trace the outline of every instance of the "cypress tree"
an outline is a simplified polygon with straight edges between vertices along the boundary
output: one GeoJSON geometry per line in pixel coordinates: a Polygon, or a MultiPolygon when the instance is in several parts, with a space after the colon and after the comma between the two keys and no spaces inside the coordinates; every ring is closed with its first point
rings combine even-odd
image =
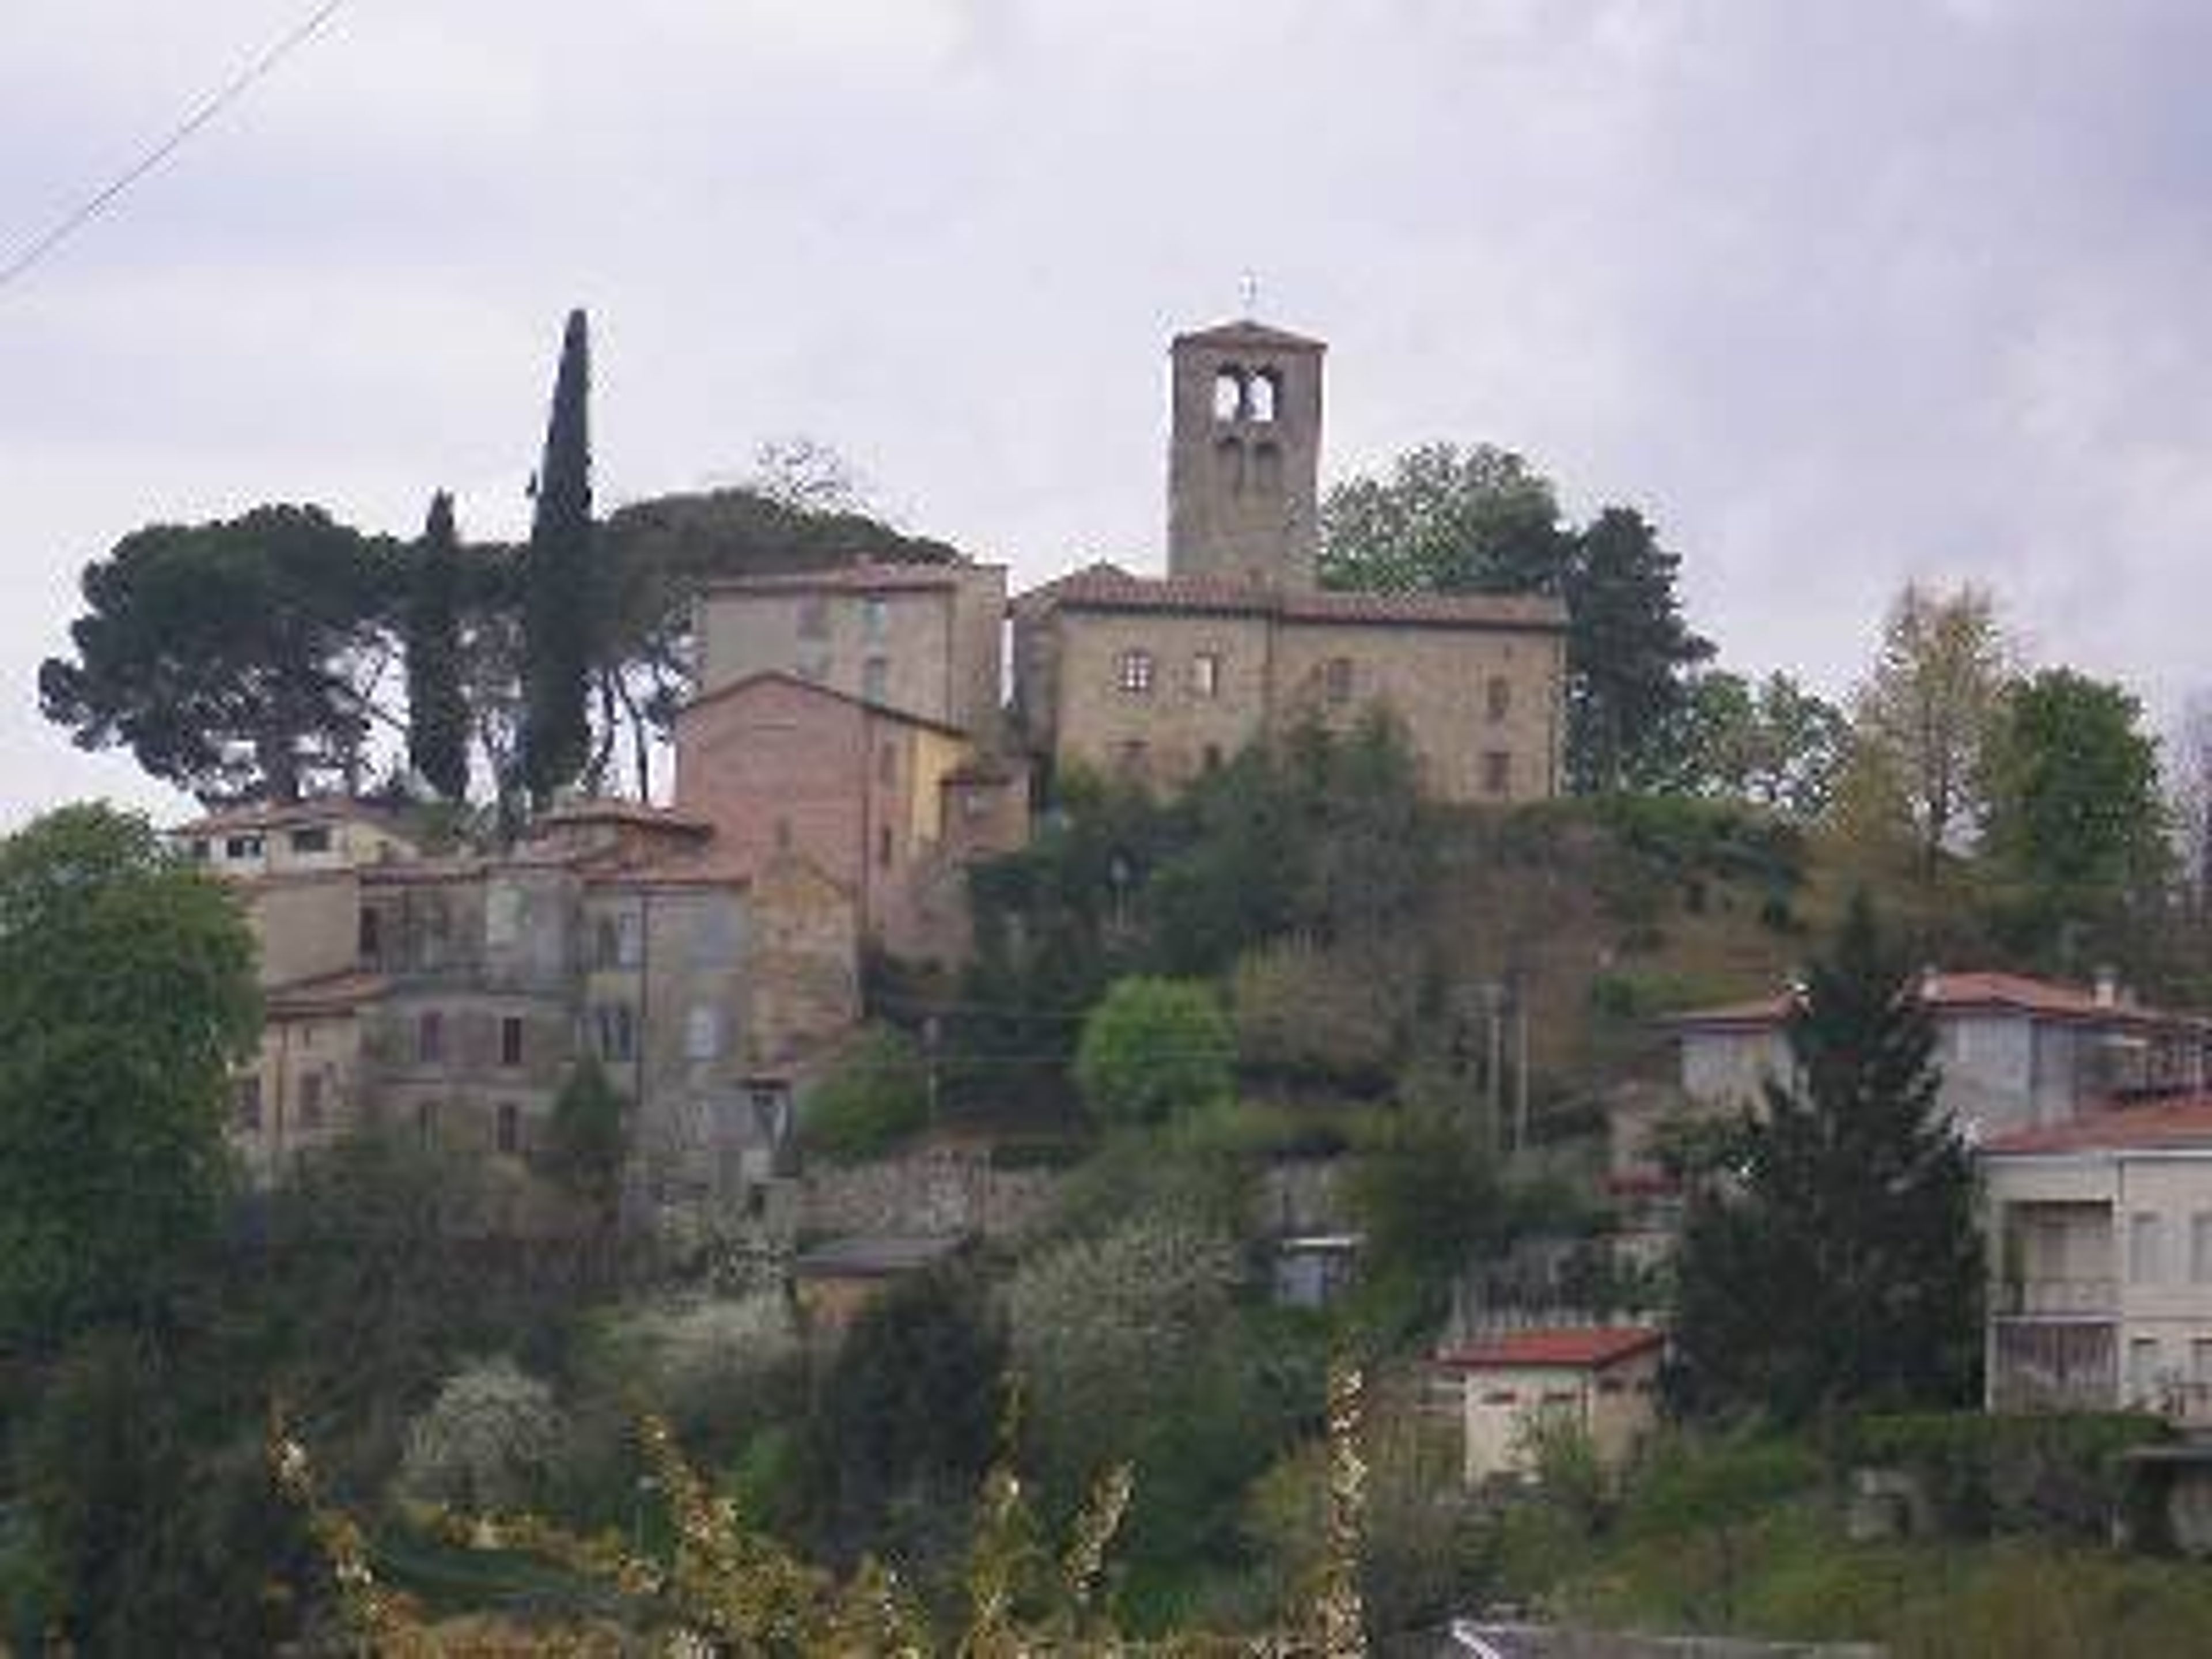
{"type": "Polygon", "coordinates": [[[434,495],[409,573],[405,639],[409,707],[409,752],[412,765],[444,798],[464,801],[468,785],[467,709],[461,689],[459,628],[459,550],[451,496],[442,490],[434,495]]]}
{"type": "Polygon", "coordinates": [[[589,369],[586,318],[580,308],[568,316],[552,402],[524,572],[524,779],[534,799],[540,805],[580,774],[587,758],[590,737],[586,696],[592,634],[592,507],[587,414],[589,369]]]}
{"type": "Polygon", "coordinates": [[[1711,1172],[1692,1202],[1681,1251],[1676,1338],[1689,1404],[1760,1410],[1787,1422],[1802,1422],[1850,1407],[1956,1405],[1970,1398],[1979,1346],[1982,1260],[1973,1217],[1970,1155],[1938,1102],[1934,1031],[1911,970],[1886,948],[1863,894],[1855,899],[1831,957],[1815,967],[1788,1030],[1797,1075],[1790,1085],[1768,1084],[1765,1116],[1742,1124],[1726,1170],[1711,1172]]]}

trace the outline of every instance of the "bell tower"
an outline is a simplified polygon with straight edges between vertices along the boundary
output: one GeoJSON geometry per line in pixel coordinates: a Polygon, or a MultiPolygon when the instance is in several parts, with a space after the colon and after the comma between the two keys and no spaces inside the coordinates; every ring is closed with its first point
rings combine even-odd
{"type": "Polygon", "coordinates": [[[1170,574],[1248,581],[1291,592],[1316,586],[1317,477],[1322,418],[1322,343],[1247,319],[1178,336],[1172,341],[1168,557],[1170,574]]]}

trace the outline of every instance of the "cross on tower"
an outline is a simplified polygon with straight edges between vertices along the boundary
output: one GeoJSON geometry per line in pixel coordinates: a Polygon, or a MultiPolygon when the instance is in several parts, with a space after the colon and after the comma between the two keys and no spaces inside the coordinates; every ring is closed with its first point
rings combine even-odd
{"type": "Polygon", "coordinates": [[[1249,321],[1255,319],[1260,283],[1256,271],[1248,269],[1241,276],[1239,285],[1243,317],[1249,321]]]}

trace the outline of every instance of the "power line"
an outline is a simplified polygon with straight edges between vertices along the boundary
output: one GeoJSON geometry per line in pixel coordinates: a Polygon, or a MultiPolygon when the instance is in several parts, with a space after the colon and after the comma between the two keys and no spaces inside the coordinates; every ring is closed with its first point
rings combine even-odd
{"type": "Polygon", "coordinates": [[[264,51],[236,76],[193,108],[173,129],[126,170],[0,265],[0,289],[4,289],[101,214],[134,185],[163,164],[199,131],[294,52],[322,31],[347,0],[324,0],[312,14],[264,51]]]}

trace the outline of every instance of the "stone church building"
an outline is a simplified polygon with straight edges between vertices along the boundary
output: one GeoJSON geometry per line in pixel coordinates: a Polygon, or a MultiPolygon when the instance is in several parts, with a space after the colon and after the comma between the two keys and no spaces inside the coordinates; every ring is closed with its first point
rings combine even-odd
{"type": "Polygon", "coordinates": [[[1501,803],[1547,798],[1560,789],[1566,611],[1544,597],[1334,592],[1317,581],[1318,476],[1322,414],[1322,343],[1247,319],[1180,336],[1172,343],[1167,575],[1155,578],[1097,563],[1020,595],[1012,605],[1016,724],[1033,756],[1050,768],[1074,766],[1172,791],[1253,740],[1306,717],[1343,727],[1371,705],[1386,704],[1403,724],[1431,793],[1445,801],[1501,803]]]}

